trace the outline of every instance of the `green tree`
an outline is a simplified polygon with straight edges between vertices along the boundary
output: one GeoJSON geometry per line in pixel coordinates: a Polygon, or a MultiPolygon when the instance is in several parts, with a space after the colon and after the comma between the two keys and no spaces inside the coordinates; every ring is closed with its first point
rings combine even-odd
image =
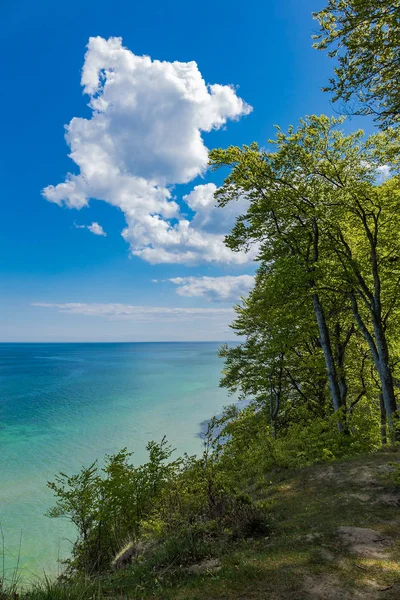
{"type": "Polygon", "coordinates": [[[313,46],[320,50],[329,49],[329,56],[337,59],[337,65],[334,69],[334,75],[325,91],[333,92],[333,100],[354,101],[355,105],[352,111],[357,114],[372,114],[378,122],[386,127],[400,122],[400,90],[398,82],[398,76],[400,64],[400,0],[329,0],[326,8],[314,14],[314,18],[319,21],[320,33],[313,37],[317,40],[313,46]]]}
{"type": "Polygon", "coordinates": [[[310,413],[326,414],[327,394],[327,382],[322,351],[318,340],[318,331],[310,304],[304,294],[304,287],[298,281],[295,286],[293,275],[289,278],[286,264],[282,265],[282,260],[266,265],[261,265],[257,274],[254,287],[248,297],[242,300],[241,304],[235,307],[237,315],[232,327],[237,334],[245,337],[245,341],[234,347],[224,346],[219,353],[226,361],[221,384],[233,392],[238,393],[240,398],[252,397],[260,408],[266,411],[269,416],[268,420],[274,432],[285,428],[299,406],[303,404],[310,413]]]}
{"type": "MultiPolygon", "coordinates": [[[[304,416],[324,418],[331,414],[324,358],[319,339],[318,329],[307,288],[298,281],[294,286],[294,277],[289,278],[287,270],[279,271],[280,261],[260,266],[252,292],[236,307],[237,317],[231,326],[237,334],[245,337],[245,341],[234,347],[223,346],[219,354],[226,359],[221,384],[242,398],[253,398],[257,406],[268,413],[270,426],[282,434],[291,423],[298,421],[300,412],[304,416]]],[[[359,332],[355,329],[349,306],[343,308],[343,299],[340,294],[329,291],[329,296],[324,292],[323,303],[327,316],[327,322],[332,340],[332,351],[337,371],[341,402],[342,420],[346,419],[346,412],[352,413],[360,400],[370,392],[366,346],[359,332]]],[[[292,271],[297,271],[294,264],[292,271]]]]}
{"type": "MultiPolygon", "coordinates": [[[[226,243],[234,250],[248,247],[252,242],[260,245],[259,260],[264,264],[282,264],[281,275],[298,289],[300,294],[306,293],[312,305],[322,347],[334,410],[342,409],[344,389],[340,381],[341,366],[335,359],[334,334],[338,330],[330,325],[330,315],[339,293],[344,306],[353,313],[354,323],[368,344],[381,386],[386,411],[390,422],[396,410],[396,398],[392,373],[392,354],[387,334],[389,322],[394,320],[398,304],[399,277],[396,257],[400,255],[398,232],[400,228],[399,181],[398,176],[380,186],[382,172],[397,168],[398,138],[393,131],[376,135],[365,141],[361,131],[345,136],[336,126],[344,120],[313,116],[301,121],[297,130],[291,127],[286,134],[278,129],[275,151],[261,151],[255,143],[248,147],[212,151],[210,157],[213,167],[229,166],[232,170],[217,194],[221,206],[243,196],[249,199],[248,212],[240,217],[226,243]]],[[[346,340],[349,332],[343,331],[346,340]]]]}

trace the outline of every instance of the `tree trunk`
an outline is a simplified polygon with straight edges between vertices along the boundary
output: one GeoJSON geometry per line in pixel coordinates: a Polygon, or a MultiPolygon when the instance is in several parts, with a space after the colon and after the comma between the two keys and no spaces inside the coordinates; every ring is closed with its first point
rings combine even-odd
{"type": "Polygon", "coordinates": [[[346,405],[348,392],[348,388],[345,370],[345,353],[347,345],[354,331],[353,325],[348,331],[343,341],[341,339],[341,326],[339,322],[337,322],[334,329],[335,343],[335,351],[334,355],[340,395],[340,405],[346,409],[346,405]]]}
{"type": "Polygon", "coordinates": [[[385,406],[382,392],[379,396],[380,404],[380,427],[381,439],[382,445],[386,445],[387,441],[386,415],[385,406]]]}
{"type": "Polygon", "coordinates": [[[392,418],[394,413],[396,412],[397,408],[392,375],[390,368],[385,361],[381,361],[378,368],[382,385],[382,389],[386,413],[387,413],[389,422],[392,418]]]}
{"type": "Polygon", "coordinates": [[[380,319],[374,315],[373,322],[377,353],[376,367],[380,379],[383,399],[385,409],[389,426],[391,427],[394,425],[393,421],[397,409],[396,398],[394,390],[394,385],[393,378],[389,363],[389,353],[385,333],[380,319]]]}
{"type": "Polygon", "coordinates": [[[378,374],[381,386],[383,402],[389,427],[394,440],[400,441],[400,430],[397,425],[398,420],[396,398],[394,390],[394,384],[393,377],[389,363],[389,352],[386,337],[382,320],[379,300],[375,299],[369,308],[373,327],[373,335],[369,330],[362,318],[359,311],[354,292],[351,296],[353,314],[362,334],[369,345],[374,365],[378,374]]]}
{"type": "Polygon", "coordinates": [[[270,414],[271,432],[272,438],[276,440],[276,425],[275,421],[279,408],[279,398],[274,393],[273,382],[271,377],[270,386],[270,414]]]}
{"type": "MultiPolygon", "coordinates": [[[[339,387],[337,374],[331,344],[329,332],[326,321],[325,316],[318,294],[314,293],[312,296],[313,306],[319,330],[321,347],[323,351],[333,405],[335,412],[341,409],[341,395],[339,387]]],[[[342,419],[338,423],[339,431],[343,431],[344,427],[342,419]]]]}
{"type": "Polygon", "coordinates": [[[279,411],[282,392],[282,386],[283,366],[284,354],[280,352],[280,362],[277,374],[277,385],[276,390],[273,383],[274,369],[270,377],[270,414],[271,430],[272,436],[275,440],[277,436],[276,423],[276,419],[278,415],[279,411]]]}

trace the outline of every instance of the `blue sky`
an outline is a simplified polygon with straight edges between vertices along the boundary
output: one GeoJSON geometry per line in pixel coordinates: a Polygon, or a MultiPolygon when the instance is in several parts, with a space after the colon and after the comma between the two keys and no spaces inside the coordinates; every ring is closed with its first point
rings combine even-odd
{"type": "MultiPolygon", "coordinates": [[[[234,338],[227,326],[232,317],[231,304],[249,288],[255,267],[250,257],[229,255],[221,240],[235,219],[235,212],[216,209],[211,196],[222,179],[206,170],[206,148],[257,141],[263,145],[273,134],[273,124],[285,127],[307,113],[334,113],[327,94],[320,91],[333,69],[328,58],[312,49],[311,35],[317,29],[310,13],[322,7],[325,2],[295,0],[174,2],[91,1],[5,0],[2,4],[2,26],[0,34],[3,92],[0,96],[2,127],[0,158],[2,217],[0,224],[0,341],[104,341],[221,340],[234,338]]],[[[361,126],[355,119],[349,127],[361,126]]]]}

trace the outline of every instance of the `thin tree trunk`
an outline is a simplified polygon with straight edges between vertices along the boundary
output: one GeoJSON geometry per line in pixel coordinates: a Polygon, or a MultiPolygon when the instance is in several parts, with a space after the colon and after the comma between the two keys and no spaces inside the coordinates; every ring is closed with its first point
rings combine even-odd
{"type": "MultiPolygon", "coordinates": [[[[324,313],[318,294],[314,293],[312,296],[313,306],[319,330],[321,347],[323,351],[330,389],[334,410],[336,412],[342,408],[341,397],[335,363],[331,345],[330,337],[324,313]]],[[[345,429],[341,419],[338,423],[339,432],[345,429]]]]}
{"type": "Polygon", "coordinates": [[[345,370],[345,354],[347,346],[354,332],[354,326],[352,325],[348,330],[346,335],[342,341],[341,338],[342,329],[340,323],[337,322],[334,329],[335,341],[335,361],[340,397],[340,403],[343,408],[346,409],[348,390],[347,380],[345,370]]]}
{"type": "MultiPolygon", "coordinates": [[[[341,398],[336,369],[329,332],[324,311],[318,293],[314,290],[312,297],[313,306],[319,331],[319,339],[323,351],[332,401],[335,413],[341,408],[341,398]]],[[[312,261],[313,265],[309,270],[313,275],[309,283],[311,289],[315,288],[315,281],[314,277],[316,265],[319,259],[319,229],[317,219],[314,217],[312,221],[313,234],[312,238],[313,256],[312,261]]],[[[338,424],[339,433],[344,430],[342,419],[339,419],[338,424]]]]}
{"type": "Polygon", "coordinates": [[[393,421],[397,408],[392,375],[389,365],[384,361],[380,361],[377,367],[382,387],[382,393],[384,401],[385,410],[387,415],[389,424],[393,426],[393,421]]]}
{"type": "Polygon", "coordinates": [[[272,436],[275,440],[277,436],[276,423],[276,419],[278,415],[280,407],[280,403],[282,391],[283,362],[284,358],[284,354],[282,352],[280,355],[280,362],[278,371],[277,376],[277,386],[276,390],[273,384],[273,380],[274,370],[271,374],[270,379],[270,416],[271,430],[272,436]]]}
{"type": "Polygon", "coordinates": [[[275,421],[277,413],[277,409],[279,400],[276,397],[276,403],[274,407],[274,395],[272,382],[271,381],[270,390],[270,415],[271,431],[271,435],[273,439],[276,439],[276,425],[275,421]]]}
{"type": "Polygon", "coordinates": [[[389,362],[389,350],[386,337],[384,320],[382,315],[381,280],[378,245],[379,233],[379,219],[381,212],[379,208],[372,217],[372,221],[368,222],[369,215],[359,201],[357,201],[357,212],[363,225],[370,247],[370,263],[373,280],[373,290],[369,287],[355,263],[351,262],[360,287],[360,293],[370,313],[373,327],[375,352],[372,352],[375,364],[381,383],[381,387],[388,424],[394,439],[399,440],[400,432],[396,427],[397,415],[397,409],[393,378],[389,362]]]}
{"type": "Polygon", "coordinates": [[[386,418],[386,414],[384,401],[382,392],[379,396],[380,404],[380,427],[381,439],[382,445],[386,445],[387,441],[387,435],[386,418]]]}
{"type": "Polygon", "coordinates": [[[397,406],[392,373],[389,363],[389,353],[385,334],[380,317],[374,317],[373,322],[378,359],[376,365],[381,384],[383,399],[389,425],[394,426],[393,420],[394,416],[397,410],[397,406]]]}
{"type": "Polygon", "coordinates": [[[370,311],[374,334],[373,336],[364,322],[358,309],[357,301],[354,292],[351,296],[353,314],[361,332],[369,345],[374,365],[378,374],[381,386],[383,400],[388,424],[392,431],[393,438],[398,441],[400,438],[400,430],[396,430],[397,412],[397,408],[393,377],[389,363],[389,353],[384,328],[380,314],[379,305],[376,309],[376,301],[374,306],[370,305],[370,311]]]}

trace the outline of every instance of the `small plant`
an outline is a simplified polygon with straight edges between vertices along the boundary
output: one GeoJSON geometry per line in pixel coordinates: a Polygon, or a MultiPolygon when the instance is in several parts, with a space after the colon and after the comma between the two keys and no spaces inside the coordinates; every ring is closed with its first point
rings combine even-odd
{"type": "Polygon", "coordinates": [[[0,593],[0,600],[15,600],[19,599],[19,590],[21,577],[20,568],[20,562],[22,539],[22,531],[21,533],[19,546],[15,566],[10,569],[6,569],[6,560],[5,535],[0,522],[1,557],[0,593]]]}

